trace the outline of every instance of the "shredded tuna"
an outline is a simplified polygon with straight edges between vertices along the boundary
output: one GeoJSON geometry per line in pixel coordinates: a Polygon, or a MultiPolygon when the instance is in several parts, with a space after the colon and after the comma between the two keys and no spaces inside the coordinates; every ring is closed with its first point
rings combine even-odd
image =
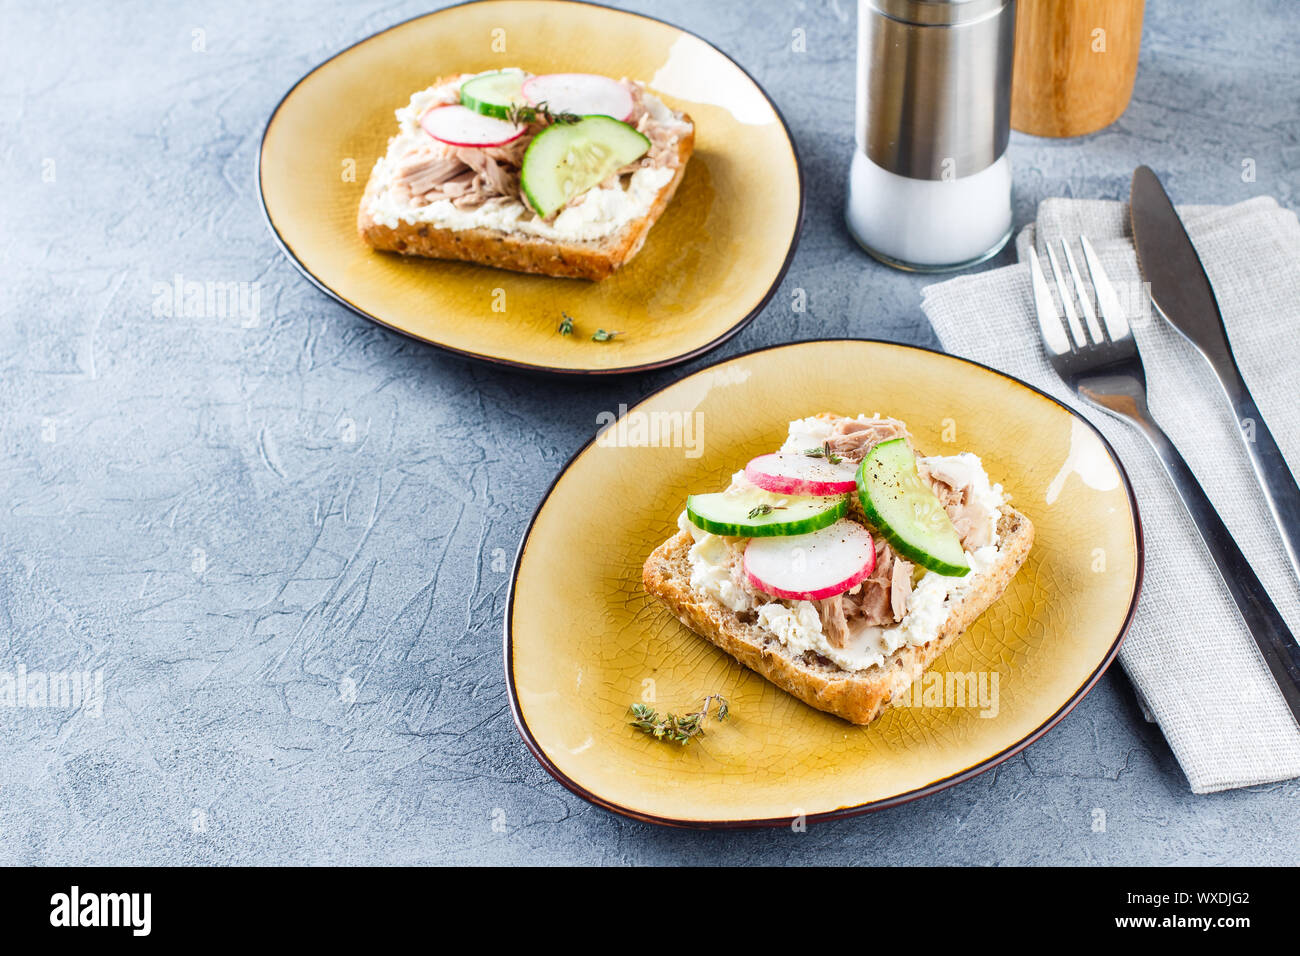
{"type": "Polygon", "coordinates": [[[832,647],[845,648],[854,628],[867,626],[886,627],[902,620],[912,588],[912,565],[894,552],[885,541],[877,539],[876,544],[876,564],[870,577],[852,591],[814,602],[822,621],[823,632],[832,647]]]}
{"type": "Polygon", "coordinates": [[[526,135],[514,141],[503,146],[495,147],[488,147],[481,150],[472,150],[476,152],[480,152],[499,163],[509,166],[517,167],[521,166],[523,158],[531,141],[531,137],[526,135]]]}
{"type": "Polygon", "coordinates": [[[444,195],[454,199],[466,196],[473,190],[475,185],[476,175],[473,171],[466,169],[441,184],[439,190],[444,195]]]}
{"type": "Polygon", "coordinates": [[[644,87],[637,83],[624,81],[632,95],[635,108],[627,121],[650,140],[651,148],[647,154],[619,172],[632,171],[641,166],[676,168],[680,161],[677,143],[691,128],[684,120],[665,123],[657,121],[644,104],[644,87]]]}
{"type": "Polygon", "coordinates": [[[900,621],[906,615],[908,602],[912,589],[913,564],[895,555],[890,578],[890,597],[891,609],[895,622],[900,621]]]}
{"type": "Polygon", "coordinates": [[[479,148],[446,146],[430,140],[411,150],[397,161],[394,179],[394,187],[405,190],[413,204],[422,206],[441,199],[451,200],[458,208],[476,208],[495,198],[519,196],[519,164],[524,150],[512,143],[505,147],[479,148]]]}
{"type": "Polygon", "coordinates": [[[865,420],[853,419],[841,419],[834,427],[827,443],[831,452],[853,463],[860,463],[875,445],[896,438],[911,438],[903,422],[887,418],[865,420]]]}
{"type": "Polygon", "coordinates": [[[447,154],[431,142],[417,150],[410,151],[398,161],[395,171],[394,185],[403,189],[413,198],[422,198],[463,171],[465,166],[456,156],[447,154]]]}
{"type": "Polygon", "coordinates": [[[922,478],[927,480],[942,504],[959,536],[964,550],[972,551],[993,543],[993,528],[990,511],[976,500],[973,494],[972,477],[959,468],[949,468],[942,461],[918,465],[922,478]]]}
{"type": "Polygon", "coordinates": [[[676,168],[680,162],[678,143],[686,129],[684,124],[668,126],[655,122],[650,115],[646,113],[637,124],[637,129],[650,140],[651,146],[649,152],[637,163],[643,166],[676,168]]]}
{"type": "Polygon", "coordinates": [[[474,173],[472,191],[481,202],[496,196],[518,195],[519,190],[519,166],[511,160],[512,154],[505,153],[502,148],[471,148],[463,147],[456,150],[456,155],[463,164],[474,173]]]}

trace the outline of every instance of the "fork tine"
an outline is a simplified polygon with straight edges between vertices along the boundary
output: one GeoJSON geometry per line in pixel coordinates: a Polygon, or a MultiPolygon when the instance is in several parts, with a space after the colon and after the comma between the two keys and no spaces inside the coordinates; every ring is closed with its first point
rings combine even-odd
{"type": "Polygon", "coordinates": [[[1098,308],[1105,321],[1107,332],[1112,341],[1117,341],[1131,335],[1128,319],[1120,303],[1114,288],[1102,268],[1095,250],[1086,236],[1081,236],[1080,240],[1085,261],[1093,287],[1097,295],[1098,308]]]}
{"type": "Polygon", "coordinates": [[[1035,249],[1029,247],[1031,278],[1036,312],[1044,344],[1053,354],[1058,355],[1069,353],[1071,349],[1069,338],[1058,314],[1040,261],[1035,249]]]}
{"type": "Polygon", "coordinates": [[[1076,291],[1080,307],[1084,315],[1087,329],[1094,343],[1100,344],[1105,341],[1104,336],[1095,311],[1092,304],[1091,297],[1086,290],[1072,254],[1068,242],[1064,237],[1060,241],[1066,261],[1067,267],[1076,291]]]}
{"type": "Polygon", "coordinates": [[[1065,282],[1057,259],[1050,243],[1046,245],[1049,260],[1058,292],[1060,296],[1067,324],[1078,348],[1085,348],[1088,343],[1072,302],[1072,297],[1068,287],[1065,282]]]}

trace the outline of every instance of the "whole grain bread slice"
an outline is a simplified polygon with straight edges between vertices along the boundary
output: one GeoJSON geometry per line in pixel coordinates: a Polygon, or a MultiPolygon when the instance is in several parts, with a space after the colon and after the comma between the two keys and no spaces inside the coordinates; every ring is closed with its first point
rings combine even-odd
{"type": "Polygon", "coordinates": [[[647,213],[604,238],[578,241],[557,241],[523,233],[484,228],[454,230],[427,223],[398,222],[396,229],[376,222],[370,212],[371,200],[386,184],[373,170],[359,208],[358,229],[361,237],[371,248],[410,256],[465,261],[498,268],[557,277],[601,280],[609,277],[640,251],[650,231],[676,193],[694,149],[694,125],[688,114],[682,116],[692,129],[678,141],[678,163],[674,176],[658,192],[647,213]]]}
{"type": "Polygon", "coordinates": [[[694,542],[689,532],[681,531],[654,550],[643,566],[643,582],[647,591],[667,605],[682,623],[785,691],[813,707],[862,726],[873,721],[896,696],[903,694],[937,657],[954,642],[990,606],[999,599],[1027,556],[1033,543],[1034,526],[1027,516],[1004,504],[998,523],[999,561],[981,577],[980,583],[951,600],[949,615],[935,639],[923,645],[901,647],[879,665],[852,673],[810,653],[794,657],[774,634],[736,614],[690,586],[691,567],[687,553],[694,542]]]}

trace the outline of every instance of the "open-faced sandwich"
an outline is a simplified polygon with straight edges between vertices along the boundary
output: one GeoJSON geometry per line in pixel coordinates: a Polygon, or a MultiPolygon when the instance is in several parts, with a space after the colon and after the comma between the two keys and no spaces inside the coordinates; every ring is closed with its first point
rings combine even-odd
{"type": "Polygon", "coordinates": [[[589,74],[533,74],[513,69],[445,77],[413,95],[408,105],[396,111],[399,129],[374,167],[360,205],[358,224],[361,236],[372,248],[415,256],[462,260],[518,271],[595,280],[606,278],[635,256],[679,185],[694,147],[694,126],[689,116],[673,110],[640,83],[589,74]]]}
{"type": "Polygon", "coordinates": [[[789,423],[788,438],[779,452],[752,459],[723,492],[689,495],[677,532],[649,556],[642,571],[645,589],[668,605],[684,624],[756,672],[809,705],[860,725],[870,723],[1001,595],[1031,549],[1034,528],[1027,517],[1010,506],[1000,485],[992,483],[975,454],[920,457],[903,422],[888,418],[823,414],[789,423]]]}

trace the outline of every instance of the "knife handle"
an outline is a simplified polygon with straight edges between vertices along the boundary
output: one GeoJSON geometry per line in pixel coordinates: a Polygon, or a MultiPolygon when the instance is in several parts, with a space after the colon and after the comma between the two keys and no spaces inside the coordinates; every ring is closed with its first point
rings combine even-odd
{"type": "Polygon", "coordinates": [[[1281,615],[1211,502],[1175,445],[1153,420],[1146,418],[1137,420],[1144,434],[1155,450],[1192,520],[1292,713],[1300,724],[1300,648],[1281,615]]]}
{"type": "Polygon", "coordinates": [[[1296,577],[1300,581],[1300,488],[1238,370],[1234,361],[1230,368],[1216,367],[1216,372],[1234,410],[1242,439],[1280,533],[1296,577]]]}

